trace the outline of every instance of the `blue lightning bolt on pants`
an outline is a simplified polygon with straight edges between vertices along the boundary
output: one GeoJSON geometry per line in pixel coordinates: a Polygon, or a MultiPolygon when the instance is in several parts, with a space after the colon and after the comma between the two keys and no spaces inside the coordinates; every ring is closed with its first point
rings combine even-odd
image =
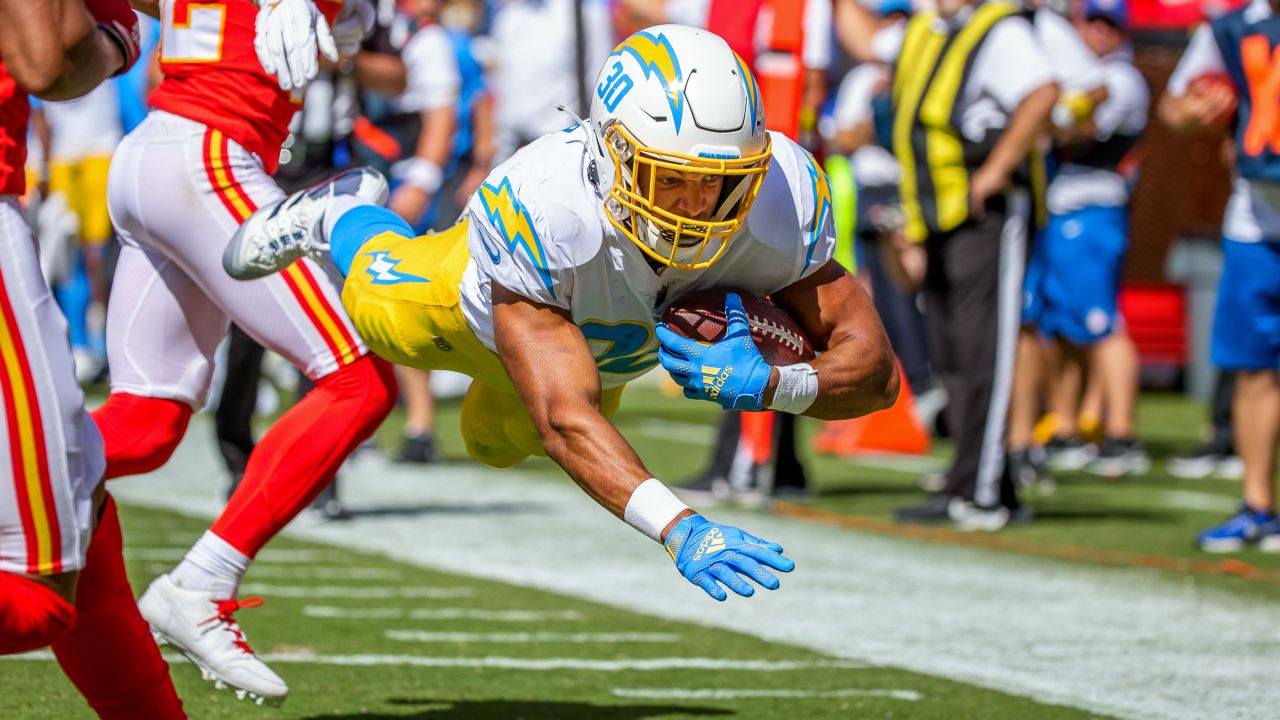
{"type": "Polygon", "coordinates": [[[352,264],[361,247],[377,235],[389,232],[411,239],[417,235],[408,223],[391,211],[381,206],[363,205],[349,210],[342,214],[329,233],[330,253],[333,260],[344,277],[349,275],[352,264]]]}

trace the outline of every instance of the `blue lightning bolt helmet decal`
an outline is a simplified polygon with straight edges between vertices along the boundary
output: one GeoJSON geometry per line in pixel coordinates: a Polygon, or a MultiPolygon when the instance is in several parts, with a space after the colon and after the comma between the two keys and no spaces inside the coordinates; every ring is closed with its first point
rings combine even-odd
{"type": "Polygon", "coordinates": [[[361,254],[373,258],[366,271],[372,278],[373,284],[396,284],[406,282],[430,282],[428,279],[407,273],[396,271],[396,267],[402,261],[390,257],[390,253],[385,251],[373,251],[361,254]]]}
{"type": "Polygon", "coordinates": [[[677,56],[668,39],[661,33],[655,36],[643,30],[630,36],[612,52],[611,56],[626,53],[632,55],[641,67],[647,80],[656,74],[666,92],[667,100],[671,110],[676,134],[680,132],[683,112],[684,100],[681,90],[683,76],[677,56]]]}
{"type": "Polygon", "coordinates": [[[516,199],[512,190],[509,178],[503,178],[498,186],[484,182],[478,190],[488,219],[502,235],[508,251],[514,255],[518,247],[524,248],[544,285],[552,296],[556,297],[545,251],[534,228],[534,224],[525,206],[516,199]]]}

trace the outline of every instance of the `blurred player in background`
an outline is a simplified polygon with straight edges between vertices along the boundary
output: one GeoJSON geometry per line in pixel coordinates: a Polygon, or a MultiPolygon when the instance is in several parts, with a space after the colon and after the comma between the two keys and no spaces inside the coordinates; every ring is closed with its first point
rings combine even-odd
{"type": "Polygon", "coordinates": [[[1230,553],[1255,544],[1268,551],[1280,551],[1280,522],[1275,505],[1275,458],[1280,439],[1280,243],[1280,129],[1275,112],[1280,104],[1274,79],[1280,64],[1275,48],[1280,42],[1280,2],[1253,0],[1246,6],[1198,27],[1171,78],[1159,108],[1160,117],[1174,129],[1191,133],[1233,122],[1236,157],[1235,177],[1223,224],[1224,266],[1220,284],[1211,345],[1212,363],[1221,369],[1237,371],[1232,417],[1235,443],[1243,463],[1243,502],[1240,510],[1225,522],[1200,534],[1195,541],[1202,550],[1230,553]]]}
{"type": "Polygon", "coordinates": [[[1056,339],[1055,366],[1074,366],[1074,372],[1051,374],[1049,408],[1058,421],[1050,457],[1061,462],[1075,454],[1087,463],[1054,465],[1063,469],[1086,469],[1109,478],[1148,471],[1151,462],[1144,449],[1133,437],[1138,377],[1138,356],[1116,306],[1128,242],[1129,181],[1120,168],[1134,150],[1146,126],[1149,98],[1146,82],[1133,63],[1128,33],[1127,9],[1121,0],[1090,0],[1079,25],[1084,43],[1099,58],[1106,98],[1093,106],[1086,120],[1056,131],[1059,167],[1048,189],[1049,222],[1035,245],[1028,270],[1027,293],[1037,298],[1033,312],[1024,312],[1024,320],[1034,323],[1043,335],[1056,339]],[[1097,385],[1104,408],[1082,423],[1080,396],[1084,380],[1097,385]],[[1084,455],[1078,428],[1103,421],[1104,441],[1084,455]]]}
{"type": "Polygon", "coordinates": [[[766,131],[758,84],[721,38],[693,27],[666,25],[633,34],[612,52],[595,82],[591,120],[544,136],[495,169],[471,200],[463,221],[439,235],[417,237],[403,219],[348,192],[366,181],[361,169],[257,212],[238,232],[223,258],[228,271],[240,278],[274,272],[305,252],[327,258],[347,278],[342,297],[361,333],[378,353],[401,364],[461,371],[475,378],[462,405],[462,434],[471,456],[493,467],[511,467],[533,454],[551,457],[597,502],[667,549],[682,575],[717,599],[755,593],[740,573],[771,589],[779,582],[766,568],[792,570],[780,547],[695,514],[649,472],[608,418],[617,410],[624,384],[662,363],[690,398],[711,400],[730,410],[771,409],[832,419],[864,414],[893,403],[898,382],[889,344],[864,291],[831,257],[833,244],[829,187],[814,158],[784,136],[766,131]],[[688,291],[729,286],[774,298],[826,352],[810,364],[770,367],[750,340],[740,300],[730,294],[726,339],[710,345],[686,339],[654,322],[669,303],[688,291]]]}
{"type": "Polygon", "coordinates": [[[210,381],[213,353],[232,319],[251,336],[304,371],[317,385],[265,433],[250,456],[243,479],[220,516],[173,571],[154,580],[138,604],[157,636],[194,659],[208,679],[231,686],[241,696],[274,703],[284,700],[288,686],[254,656],[235,620],[238,582],[256,553],[318,494],[352,449],[370,435],[394,405],[395,385],[390,366],[368,354],[339,303],[338,288],[315,263],[304,261],[275,276],[250,284],[233,283],[220,268],[220,250],[237,226],[257,208],[284,196],[271,177],[305,84],[318,72],[318,49],[337,61],[339,45],[353,53],[372,22],[371,7],[362,0],[343,3],[282,0],[258,8],[245,0],[193,4],[164,0],[139,4],[161,19],[161,83],[150,97],[153,112],[119,145],[109,176],[109,205],[122,245],[108,316],[108,343],[112,393],[94,414],[106,447],[107,478],[156,470],[166,461],[182,437],[193,409],[203,404],[210,381]]]}
{"type": "Polygon", "coordinates": [[[83,396],[75,378],[66,325],[40,273],[35,245],[16,198],[23,192],[29,92],[47,100],[67,100],[84,94],[108,77],[126,71],[138,57],[137,19],[124,0],[93,0],[87,7],[77,0],[0,0],[0,219],[0,426],[6,461],[0,484],[0,655],[52,646],[61,666],[99,717],[115,720],[186,718],[161,656],[135,606],[124,568],[117,510],[101,483],[103,468],[101,438],[83,407],[83,396]]]}

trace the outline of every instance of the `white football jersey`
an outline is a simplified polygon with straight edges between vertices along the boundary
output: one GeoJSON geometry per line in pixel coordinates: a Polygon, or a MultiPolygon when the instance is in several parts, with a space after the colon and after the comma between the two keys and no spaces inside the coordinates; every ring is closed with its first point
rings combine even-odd
{"type": "Polygon", "coordinates": [[[602,200],[612,183],[613,165],[587,150],[588,132],[580,126],[545,135],[496,168],[468,204],[470,261],[462,279],[462,309],[474,333],[489,349],[495,349],[490,290],[493,282],[535,302],[565,309],[582,331],[596,359],[604,388],[622,385],[656,366],[658,344],[652,329],[670,301],[688,292],[713,287],[733,287],[761,296],[772,294],[813,273],[830,259],[834,248],[831,195],[825,176],[809,153],[781,134],[772,133],[773,161],[747,220],[717,262],[703,270],[654,269],[638,247],[615,231],[606,218],[602,200]]]}

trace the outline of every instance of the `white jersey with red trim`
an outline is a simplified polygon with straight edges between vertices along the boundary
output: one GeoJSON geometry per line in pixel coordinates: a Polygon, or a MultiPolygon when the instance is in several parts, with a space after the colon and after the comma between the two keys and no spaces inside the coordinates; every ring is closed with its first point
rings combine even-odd
{"type": "Polygon", "coordinates": [[[813,273],[830,259],[834,248],[830,190],[824,173],[811,155],[783,135],[771,132],[774,158],[748,218],[719,260],[705,270],[653,269],[643,252],[631,241],[617,233],[604,216],[603,199],[613,181],[613,166],[587,151],[587,143],[595,141],[582,126],[545,135],[493,170],[468,204],[470,260],[461,284],[461,304],[465,317],[481,342],[495,350],[490,295],[494,282],[537,303],[566,310],[581,329],[598,363],[603,388],[620,386],[657,365],[657,343],[652,329],[668,303],[680,295],[705,288],[734,287],[765,297],[813,273]]]}

